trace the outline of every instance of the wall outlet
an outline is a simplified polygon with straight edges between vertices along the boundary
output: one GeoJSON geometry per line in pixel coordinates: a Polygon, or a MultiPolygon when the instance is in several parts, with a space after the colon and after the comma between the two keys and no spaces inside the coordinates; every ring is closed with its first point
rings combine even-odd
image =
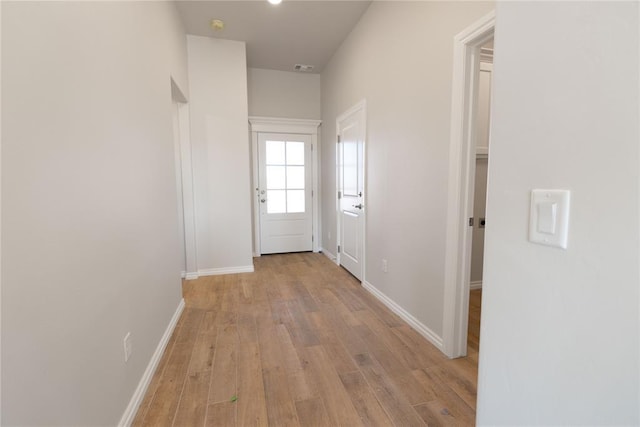
{"type": "Polygon", "coordinates": [[[128,362],[129,358],[131,357],[132,351],[131,333],[129,331],[124,338],[124,352],[125,362],[128,362]]]}
{"type": "Polygon", "coordinates": [[[382,271],[385,273],[389,272],[388,271],[388,261],[386,259],[382,259],[382,271]]]}

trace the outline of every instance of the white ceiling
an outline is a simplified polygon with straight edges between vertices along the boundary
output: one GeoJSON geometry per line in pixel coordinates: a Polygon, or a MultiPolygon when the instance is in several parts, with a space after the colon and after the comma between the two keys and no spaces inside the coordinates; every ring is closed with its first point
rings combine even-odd
{"type": "Polygon", "coordinates": [[[247,59],[249,67],[262,68],[286,71],[293,71],[294,64],[304,64],[315,65],[313,73],[319,73],[355,25],[370,4],[370,0],[343,1],[321,0],[284,0],[281,4],[273,6],[265,0],[257,1],[187,1],[177,0],[177,7],[184,23],[188,34],[235,40],[245,41],[247,46],[247,59]],[[222,19],[225,24],[225,30],[215,33],[210,26],[211,19],[222,19]]]}

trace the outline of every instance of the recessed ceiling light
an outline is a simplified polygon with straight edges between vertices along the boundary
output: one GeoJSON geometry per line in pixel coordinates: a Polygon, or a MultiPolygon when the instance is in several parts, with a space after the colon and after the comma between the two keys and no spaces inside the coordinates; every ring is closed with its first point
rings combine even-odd
{"type": "Polygon", "coordinates": [[[217,19],[212,19],[210,23],[211,28],[215,31],[222,31],[224,28],[224,21],[217,19]]]}
{"type": "Polygon", "coordinates": [[[283,1],[281,0],[268,0],[270,4],[275,5],[277,5],[281,3],[283,1]]]}

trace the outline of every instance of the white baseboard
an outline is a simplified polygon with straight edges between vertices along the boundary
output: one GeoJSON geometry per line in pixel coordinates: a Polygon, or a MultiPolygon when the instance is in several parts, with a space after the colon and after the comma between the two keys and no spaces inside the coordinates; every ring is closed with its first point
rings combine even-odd
{"type": "Polygon", "coordinates": [[[323,254],[332,261],[337,264],[337,259],[335,255],[325,249],[321,248],[320,247],[320,252],[321,250],[323,254]]]}
{"type": "Polygon", "coordinates": [[[442,338],[429,329],[429,328],[380,291],[371,284],[365,281],[362,285],[368,291],[413,328],[432,344],[437,347],[440,351],[444,352],[443,342],[442,338]]]}
{"type": "Polygon", "coordinates": [[[181,273],[181,278],[184,279],[186,278],[186,273],[187,272],[183,271],[181,273]]]}
{"type": "Polygon", "coordinates": [[[199,275],[198,272],[190,272],[186,273],[184,278],[187,280],[193,280],[198,279],[199,275]]]}
{"type": "Polygon", "coordinates": [[[164,352],[167,344],[173,332],[183,310],[185,306],[184,298],[181,300],[162,337],[133,395],[118,425],[129,427],[132,423],[139,407],[143,399],[157,367],[164,352]]]}
{"type": "Polygon", "coordinates": [[[254,267],[252,263],[251,265],[243,266],[232,267],[214,268],[208,269],[198,270],[198,276],[206,276],[219,275],[241,273],[250,273],[254,272],[254,267]]]}
{"type": "Polygon", "coordinates": [[[470,290],[473,290],[482,289],[482,281],[471,281],[470,284],[470,290]]]}

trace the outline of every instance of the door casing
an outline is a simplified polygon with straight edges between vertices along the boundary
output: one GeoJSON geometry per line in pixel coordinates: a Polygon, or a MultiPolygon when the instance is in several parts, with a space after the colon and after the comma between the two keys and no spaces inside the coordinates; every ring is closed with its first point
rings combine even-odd
{"type": "Polygon", "coordinates": [[[301,134],[310,135],[311,139],[312,153],[312,232],[313,240],[312,244],[313,252],[319,252],[320,248],[319,195],[318,187],[319,175],[320,150],[318,146],[318,132],[321,120],[290,119],[255,116],[249,116],[249,122],[252,158],[252,181],[253,185],[251,193],[252,197],[253,219],[253,257],[260,257],[261,238],[260,232],[259,171],[258,152],[259,154],[258,139],[258,133],[301,134]]]}
{"type": "Polygon", "coordinates": [[[492,11],[455,36],[454,41],[450,153],[445,268],[443,331],[443,349],[446,355],[451,358],[465,356],[467,351],[468,310],[470,285],[469,281],[471,256],[471,229],[468,225],[468,218],[473,217],[473,205],[476,149],[474,136],[475,106],[479,69],[480,46],[492,38],[495,32],[495,11],[492,11]]]}

